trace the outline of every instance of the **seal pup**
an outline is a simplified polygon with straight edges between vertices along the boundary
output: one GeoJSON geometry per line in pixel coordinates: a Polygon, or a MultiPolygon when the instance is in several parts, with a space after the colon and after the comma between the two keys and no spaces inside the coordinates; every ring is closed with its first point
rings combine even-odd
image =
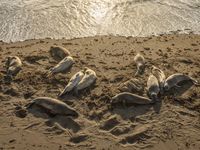
{"type": "Polygon", "coordinates": [[[147,81],[147,93],[150,98],[154,101],[157,101],[158,99],[158,95],[160,91],[158,80],[153,74],[150,74],[150,75],[147,81]]]}
{"type": "Polygon", "coordinates": [[[57,115],[70,115],[76,117],[78,117],[78,113],[72,108],[65,103],[59,100],[48,97],[38,97],[34,99],[31,101],[32,102],[28,104],[26,108],[27,108],[27,109],[32,107],[33,105],[37,105],[47,110],[52,114],[57,115]]]}
{"type": "Polygon", "coordinates": [[[124,92],[120,93],[116,95],[113,97],[112,96],[112,100],[111,103],[113,104],[117,103],[130,104],[150,104],[154,102],[152,101],[151,100],[151,99],[144,97],[134,94],[127,92],[124,92]]]}
{"type": "Polygon", "coordinates": [[[49,52],[52,57],[56,60],[60,60],[59,61],[63,59],[68,56],[70,56],[70,52],[66,49],[64,47],[53,45],[55,46],[51,46],[49,52]]]}
{"type": "Polygon", "coordinates": [[[85,72],[84,77],[82,79],[78,84],[76,87],[75,91],[76,93],[80,90],[84,89],[90,86],[96,81],[97,77],[95,71],[93,71],[93,70],[86,67],[84,68],[85,72]]]}
{"type": "Polygon", "coordinates": [[[181,73],[177,73],[175,74],[174,74],[168,77],[165,81],[164,85],[164,89],[165,91],[169,91],[172,87],[179,87],[177,88],[181,87],[177,84],[184,81],[190,81],[195,85],[199,85],[198,81],[187,75],[185,75],[181,73]]]}
{"type": "Polygon", "coordinates": [[[134,63],[135,61],[137,68],[137,72],[136,70],[135,76],[136,76],[143,73],[145,66],[145,60],[143,56],[139,53],[137,53],[137,54],[134,58],[134,63]]]}
{"type": "Polygon", "coordinates": [[[74,63],[74,61],[72,57],[70,56],[65,57],[63,60],[62,60],[54,67],[49,70],[47,74],[49,75],[47,76],[51,75],[67,71],[74,63]]]}
{"type": "Polygon", "coordinates": [[[60,97],[67,93],[68,92],[72,91],[78,84],[84,76],[84,74],[85,70],[82,70],[78,72],[72,76],[67,85],[64,89],[59,95],[59,97],[60,97]]]}
{"type": "Polygon", "coordinates": [[[19,57],[15,56],[8,56],[6,61],[7,75],[8,76],[12,77],[13,76],[17,75],[21,69],[22,63],[19,57]]]}
{"type": "Polygon", "coordinates": [[[159,83],[161,95],[162,94],[164,93],[164,85],[166,77],[163,71],[155,66],[152,66],[151,72],[157,79],[159,83]]]}

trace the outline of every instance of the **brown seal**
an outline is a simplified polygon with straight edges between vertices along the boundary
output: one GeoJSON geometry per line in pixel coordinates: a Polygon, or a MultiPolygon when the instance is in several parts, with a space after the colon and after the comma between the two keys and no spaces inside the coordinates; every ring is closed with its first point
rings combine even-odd
{"type": "Polygon", "coordinates": [[[40,97],[33,99],[33,101],[26,107],[28,108],[32,107],[34,104],[39,106],[47,110],[52,114],[57,115],[68,115],[76,117],[78,117],[78,113],[72,108],[65,103],[59,100],[53,98],[47,97],[40,97]]]}
{"type": "Polygon", "coordinates": [[[127,92],[123,92],[116,95],[117,96],[112,97],[112,104],[118,103],[133,104],[150,104],[154,102],[152,101],[151,100],[151,99],[144,97],[134,94],[127,92]]]}
{"type": "Polygon", "coordinates": [[[50,54],[54,59],[59,61],[65,58],[65,57],[70,55],[70,52],[66,49],[65,48],[60,46],[54,46],[56,45],[52,46],[51,45],[49,52],[50,54]]]}

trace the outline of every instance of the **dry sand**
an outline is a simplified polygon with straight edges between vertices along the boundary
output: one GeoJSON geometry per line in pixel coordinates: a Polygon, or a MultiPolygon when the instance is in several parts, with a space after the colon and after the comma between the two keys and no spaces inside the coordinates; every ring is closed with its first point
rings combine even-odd
{"type": "Polygon", "coordinates": [[[146,96],[145,88],[151,64],[157,66],[163,70],[167,76],[177,72],[188,74],[200,81],[200,36],[192,34],[186,35],[172,34],[174,35],[165,35],[142,38],[105,36],[100,36],[67,40],[63,39],[59,40],[46,39],[42,40],[30,40],[22,42],[12,43],[8,43],[0,42],[0,58],[1,62],[0,87],[0,150],[17,149],[19,150],[38,149],[42,150],[71,149],[139,149],[176,150],[181,149],[200,150],[200,88],[193,86],[183,94],[175,97],[169,96],[164,97],[160,103],[149,105],[115,106],[110,108],[110,98],[119,92],[118,86],[128,80],[134,78],[136,68],[133,59],[137,52],[141,52],[147,60],[147,66],[144,74],[138,78],[144,86],[144,90],[138,94],[146,96]],[[37,111],[28,112],[27,116],[23,118],[22,114],[16,113],[17,108],[26,104],[35,97],[40,96],[46,96],[55,98],[65,86],[73,74],[84,67],[88,67],[96,71],[98,78],[95,85],[77,95],[70,94],[61,99],[75,109],[81,115],[77,118],[71,118],[64,116],[50,116],[43,112],[37,111]],[[51,58],[48,52],[53,43],[67,48],[71,53],[75,61],[75,63],[68,74],[60,74],[47,78],[45,73],[58,62],[51,58]],[[5,81],[5,58],[9,55],[16,55],[20,57],[23,62],[23,68],[13,81],[9,83],[5,81]]]}

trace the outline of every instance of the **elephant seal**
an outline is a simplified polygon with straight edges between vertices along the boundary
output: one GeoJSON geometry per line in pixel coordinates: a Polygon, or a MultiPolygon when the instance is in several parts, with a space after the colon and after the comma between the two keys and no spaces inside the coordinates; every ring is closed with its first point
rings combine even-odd
{"type": "Polygon", "coordinates": [[[65,48],[60,46],[54,46],[56,45],[52,46],[51,45],[49,52],[52,57],[56,60],[60,61],[66,57],[70,55],[70,52],[66,49],[65,48]]]}
{"type": "Polygon", "coordinates": [[[31,103],[27,106],[27,108],[31,108],[34,104],[39,106],[47,110],[52,114],[57,115],[70,115],[76,117],[78,117],[78,113],[72,108],[63,102],[59,100],[48,97],[38,97],[34,99],[33,99],[31,103]]]}
{"type": "Polygon", "coordinates": [[[121,84],[120,85],[118,89],[122,92],[129,92],[133,93],[138,92],[136,93],[140,92],[139,93],[143,92],[143,85],[138,79],[134,78],[131,79],[121,84]]]}
{"type": "Polygon", "coordinates": [[[198,81],[187,75],[185,75],[181,73],[177,73],[175,74],[174,74],[168,77],[165,81],[164,85],[164,89],[165,91],[169,91],[172,87],[181,87],[177,84],[184,81],[191,81],[193,84],[198,85],[199,85],[198,81]]]}
{"type": "Polygon", "coordinates": [[[157,101],[158,99],[158,95],[160,91],[159,84],[157,78],[152,74],[150,74],[150,75],[147,82],[147,93],[149,96],[153,101],[157,101]]]}
{"type": "Polygon", "coordinates": [[[166,77],[163,71],[155,66],[152,66],[151,73],[157,78],[159,83],[161,95],[162,94],[164,93],[164,85],[166,77]]]}
{"type": "Polygon", "coordinates": [[[151,99],[144,97],[134,94],[127,92],[123,92],[116,95],[117,96],[112,97],[112,102],[110,103],[114,104],[117,103],[132,104],[150,104],[154,102],[152,101],[151,100],[151,99]]]}
{"type": "Polygon", "coordinates": [[[67,93],[68,92],[72,91],[78,84],[84,76],[84,74],[85,70],[82,70],[73,75],[71,79],[69,81],[67,85],[64,90],[60,93],[59,97],[60,97],[67,93]]]}
{"type": "Polygon", "coordinates": [[[97,77],[95,71],[93,71],[93,70],[86,67],[85,68],[85,72],[84,76],[81,81],[80,81],[76,87],[76,92],[78,92],[78,91],[86,88],[90,86],[96,81],[97,77]]]}
{"type": "Polygon", "coordinates": [[[6,61],[7,75],[12,77],[13,76],[17,75],[21,69],[22,65],[22,63],[19,57],[15,56],[8,56],[6,61]]]}
{"type": "Polygon", "coordinates": [[[134,58],[135,64],[136,62],[137,70],[135,74],[135,76],[136,76],[143,73],[145,68],[145,61],[144,57],[140,54],[138,53],[134,58]]]}
{"type": "Polygon", "coordinates": [[[74,63],[74,61],[72,57],[70,56],[65,57],[63,60],[62,60],[54,67],[49,70],[48,75],[51,75],[67,71],[74,63]]]}

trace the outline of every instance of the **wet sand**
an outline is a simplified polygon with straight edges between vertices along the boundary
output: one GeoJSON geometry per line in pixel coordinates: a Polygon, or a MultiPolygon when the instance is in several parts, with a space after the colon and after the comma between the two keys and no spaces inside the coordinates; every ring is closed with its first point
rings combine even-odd
{"type": "Polygon", "coordinates": [[[137,52],[142,53],[147,61],[146,66],[145,73],[138,78],[144,86],[144,90],[134,94],[146,95],[145,88],[151,65],[157,66],[163,70],[167,76],[177,72],[185,73],[200,81],[200,36],[192,34],[175,34],[171,35],[164,35],[141,38],[113,36],[100,36],[74,39],[70,40],[63,39],[59,40],[48,39],[40,40],[28,40],[23,42],[9,43],[0,42],[0,59],[1,57],[0,79],[0,149],[4,150],[13,149],[46,149],[50,150],[61,149],[150,149],[174,150],[183,149],[197,150],[200,149],[200,88],[193,86],[181,95],[174,96],[170,95],[163,98],[161,102],[149,105],[134,105],[128,106],[118,105],[111,107],[111,97],[119,93],[119,88],[121,84],[128,80],[133,78],[136,71],[136,66],[133,59],[137,52]],[[34,98],[40,96],[46,96],[56,98],[60,92],[67,84],[71,76],[85,67],[95,70],[98,78],[94,86],[84,90],[77,95],[73,94],[67,95],[60,99],[75,109],[81,115],[77,118],[72,118],[64,116],[50,116],[46,113],[37,110],[28,112],[27,117],[15,110],[20,106],[27,104],[34,98]],[[64,47],[69,50],[75,62],[69,73],[46,77],[46,72],[58,62],[51,57],[49,53],[50,46],[55,44],[64,47]],[[14,79],[11,83],[5,82],[5,58],[10,55],[15,55],[19,56],[23,63],[23,68],[14,79]]]}

